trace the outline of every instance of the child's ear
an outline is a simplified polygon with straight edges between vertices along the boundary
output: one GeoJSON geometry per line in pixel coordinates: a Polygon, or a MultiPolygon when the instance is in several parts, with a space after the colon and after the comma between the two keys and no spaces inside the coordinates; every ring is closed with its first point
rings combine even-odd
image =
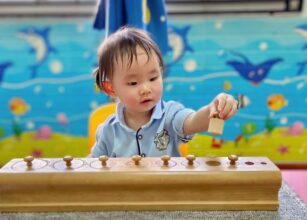
{"type": "Polygon", "coordinates": [[[101,87],[103,88],[104,92],[105,92],[110,96],[114,97],[115,95],[115,93],[113,89],[111,84],[108,82],[101,82],[101,87]]]}

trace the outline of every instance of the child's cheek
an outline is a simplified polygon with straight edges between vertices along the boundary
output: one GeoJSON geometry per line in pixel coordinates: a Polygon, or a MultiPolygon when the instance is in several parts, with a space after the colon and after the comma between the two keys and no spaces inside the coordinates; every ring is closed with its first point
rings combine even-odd
{"type": "Polygon", "coordinates": [[[131,105],[137,105],[138,103],[137,95],[133,93],[129,93],[131,94],[126,94],[128,95],[127,100],[130,106],[131,105]]]}

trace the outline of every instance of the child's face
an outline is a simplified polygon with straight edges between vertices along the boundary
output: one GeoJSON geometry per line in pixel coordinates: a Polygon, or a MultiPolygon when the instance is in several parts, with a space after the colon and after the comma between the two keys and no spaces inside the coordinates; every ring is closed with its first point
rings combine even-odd
{"type": "Polygon", "coordinates": [[[124,56],[122,60],[118,59],[113,76],[111,83],[115,96],[117,96],[121,102],[126,108],[126,110],[136,112],[147,112],[151,110],[161,98],[163,89],[162,76],[160,66],[156,55],[153,50],[149,58],[143,49],[139,48],[137,50],[137,61],[135,58],[129,68],[128,61],[128,57],[124,56]]]}

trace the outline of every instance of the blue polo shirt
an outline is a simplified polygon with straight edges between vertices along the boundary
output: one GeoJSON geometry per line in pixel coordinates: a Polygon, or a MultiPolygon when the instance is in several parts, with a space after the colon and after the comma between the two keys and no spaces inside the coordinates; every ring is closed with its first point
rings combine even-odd
{"type": "Polygon", "coordinates": [[[155,107],[149,122],[136,131],[127,126],[124,119],[124,106],[120,103],[117,104],[116,113],[112,115],[104,122],[98,126],[96,133],[96,142],[92,148],[91,153],[92,157],[98,157],[102,155],[106,155],[110,157],[128,157],[139,154],[144,157],[158,157],[166,154],[175,157],[180,156],[178,148],[179,144],[189,141],[194,135],[183,135],[183,125],[185,118],[195,110],[186,108],[180,103],[173,101],[159,101],[155,107]]]}

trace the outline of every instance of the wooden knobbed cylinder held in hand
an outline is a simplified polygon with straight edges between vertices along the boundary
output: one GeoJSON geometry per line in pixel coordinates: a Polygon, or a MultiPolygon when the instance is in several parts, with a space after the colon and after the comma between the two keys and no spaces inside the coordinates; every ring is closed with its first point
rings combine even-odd
{"type": "Polygon", "coordinates": [[[208,133],[216,135],[222,135],[224,126],[224,120],[221,119],[217,116],[219,115],[215,115],[214,117],[209,120],[208,133]]]}

